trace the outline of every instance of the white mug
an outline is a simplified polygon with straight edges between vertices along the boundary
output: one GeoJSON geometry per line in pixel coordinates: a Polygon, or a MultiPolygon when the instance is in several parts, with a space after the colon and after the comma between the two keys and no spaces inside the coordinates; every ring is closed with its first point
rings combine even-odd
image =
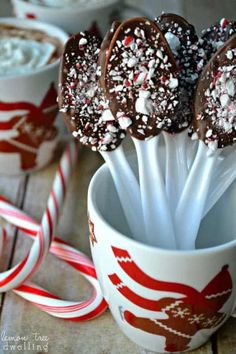
{"type": "MultiPolygon", "coordinates": [[[[33,171],[41,168],[46,165],[52,160],[55,148],[58,141],[58,130],[55,125],[58,113],[57,96],[57,81],[60,57],[52,63],[24,74],[7,76],[0,77],[0,173],[15,175],[33,171]]],[[[26,28],[35,28],[41,30],[50,35],[58,38],[62,47],[69,36],[62,30],[54,26],[31,20],[24,20],[13,18],[1,18],[0,23],[8,24],[19,27],[26,28]]]]}
{"type": "Polygon", "coordinates": [[[93,259],[105,299],[108,303],[113,316],[122,331],[133,341],[140,346],[151,351],[161,353],[184,352],[197,348],[206,342],[209,338],[234,312],[236,303],[236,237],[235,206],[236,183],[233,184],[203,221],[197,242],[197,249],[189,251],[167,250],[148,246],[132,239],[107,166],[103,165],[95,174],[89,186],[88,199],[88,208],[91,250],[93,259]]]}
{"type": "MultiPolygon", "coordinates": [[[[89,30],[102,36],[104,36],[106,32],[109,28],[113,20],[119,19],[119,12],[121,8],[120,4],[124,1],[116,0],[107,0],[94,2],[92,1],[84,3],[79,3],[76,5],[64,7],[52,7],[34,4],[24,0],[12,0],[14,11],[17,17],[22,18],[32,18],[50,23],[60,27],[69,33],[76,33],[80,31],[89,30]]],[[[121,11],[130,11],[125,13],[130,16],[136,16],[144,14],[134,7],[124,5],[121,11]]]]}

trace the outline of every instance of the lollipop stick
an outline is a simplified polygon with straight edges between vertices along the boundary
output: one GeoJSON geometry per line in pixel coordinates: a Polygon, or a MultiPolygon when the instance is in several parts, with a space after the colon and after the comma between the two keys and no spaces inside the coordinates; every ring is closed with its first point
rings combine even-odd
{"type": "Polygon", "coordinates": [[[196,157],[194,161],[178,204],[175,215],[175,228],[177,239],[177,246],[181,249],[195,249],[195,242],[201,221],[212,176],[219,151],[218,151],[207,157],[208,149],[202,141],[200,141],[196,157]]]}
{"type": "Polygon", "coordinates": [[[159,160],[158,159],[158,146],[159,136],[144,141],[133,138],[138,158],[139,174],[142,204],[146,234],[147,239],[151,245],[171,249],[176,248],[176,244],[172,219],[165,190],[163,178],[159,160]]]}
{"type": "Polygon", "coordinates": [[[124,151],[121,145],[113,151],[106,152],[102,151],[99,151],[106,162],[110,170],[124,213],[129,227],[132,234],[133,238],[139,241],[145,241],[145,236],[143,220],[141,201],[140,191],[138,182],[125,156],[124,151]]]}
{"type": "Polygon", "coordinates": [[[186,148],[187,140],[188,136],[186,131],[176,134],[171,135],[170,133],[163,132],[166,148],[166,162],[165,181],[166,191],[172,213],[174,214],[178,201],[184,187],[187,178],[188,172],[187,159],[186,148]]]}
{"type": "Polygon", "coordinates": [[[215,174],[213,179],[214,183],[212,187],[210,189],[209,195],[207,199],[206,206],[204,210],[204,216],[208,213],[229,187],[233,182],[236,178],[236,152],[232,151],[227,157],[225,157],[218,167],[216,174],[215,174]]]}

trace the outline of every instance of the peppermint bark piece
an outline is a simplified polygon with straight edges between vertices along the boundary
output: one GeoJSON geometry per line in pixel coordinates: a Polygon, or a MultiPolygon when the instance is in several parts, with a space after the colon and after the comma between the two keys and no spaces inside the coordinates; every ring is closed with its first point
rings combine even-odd
{"type": "Polygon", "coordinates": [[[143,140],[156,135],[164,128],[171,126],[178,102],[178,70],[173,56],[166,40],[157,25],[153,22],[146,18],[133,18],[122,23],[116,30],[112,38],[108,49],[104,66],[102,81],[106,96],[109,101],[109,106],[113,114],[123,128],[128,128],[131,135],[138,139],[143,140]]]}
{"type": "Polygon", "coordinates": [[[61,112],[63,112],[66,124],[73,136],[79,140],[83,144],[92,148],[92,150],[110,151],[116,149],[120,144],[122,140],[125,136],[125,132],[121,129],[118,122],[116,122],[109,109],[103,91],[98,82],[98,68],[97,61],[101,43],[100,39],[90,34],[81,32],[70,38],[65,47],[61,63],[60,74],[59,99],[59,104],[61,112]]]}

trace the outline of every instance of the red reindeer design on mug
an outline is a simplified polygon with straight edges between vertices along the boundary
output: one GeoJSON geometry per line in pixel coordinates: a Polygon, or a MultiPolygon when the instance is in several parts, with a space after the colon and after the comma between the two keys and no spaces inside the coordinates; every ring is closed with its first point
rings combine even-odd
{"type": "Polygon", "coordinates": [[[149,289],[174,293],[175,297],[168,296],[164,297],[159,300],[152,300],[141,296],[137,294],[124,284],[117,274],[112,274],[108,277],[122,295],[134,304],[144,309],[159,312],[163,314],[163,319],[158,319],[138,317],[134,314],[127,310],[123,312],[123,319],[132,326],[146,332],[165,337],[166,341],[166,345],[165,350],[169,352],[177,352],[187,350],[190,342],[193,337],[199,330],[206,329],[211,329],[217,326],[224,320],[226,315],[222,312],[219,312],[230,296],[232,291],[232,280],[228,270],[228,266],[226,264],[213,279],[205,286],[203,290],[199,291],[190,286],[178,283],[162,281],[155,279],[144,273],[132,259],[129,253],[125,250],[112,247],[113,252],[119,265],[126,274],[136,282],[149,289]],[[176,297],[180,293],[180,298],[176,297]]]}
{"type": "Polygon", "coordinates": [[[40,148],[44,142],[52,142],[57,135],[57,130],[53,125],[58,112],[58,107],[56,101],[57,93],[52,83],[41,103],[38,107],[32,103],[22,102],[9,103],[0,101],[0,153],[20,154],[21,168],[24,171],[37,167],[37,160],[40,148]]]}

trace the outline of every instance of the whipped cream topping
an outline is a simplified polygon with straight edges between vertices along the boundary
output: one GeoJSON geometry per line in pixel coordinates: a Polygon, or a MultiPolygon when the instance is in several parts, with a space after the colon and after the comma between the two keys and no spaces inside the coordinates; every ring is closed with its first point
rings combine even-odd
{"type": "Polygon", "coordinates": [[[38,5],[50,7],[65,7],[73,5],[84,4],[91,3],[104,2],[104,0],[28,0],[28,2],[38,5]]]}
{"type": "Polygon", "coordinates": [[[0,76],[15,75],[19,75],[27,73],[32,71],[37,68],[43,67],[49,63],[54,52],[56,48],[52,43],[42,42],[37,41],[32,39],[28,39],[18,38],[10,37],[12,38],[0,38],[0,76]]]}

